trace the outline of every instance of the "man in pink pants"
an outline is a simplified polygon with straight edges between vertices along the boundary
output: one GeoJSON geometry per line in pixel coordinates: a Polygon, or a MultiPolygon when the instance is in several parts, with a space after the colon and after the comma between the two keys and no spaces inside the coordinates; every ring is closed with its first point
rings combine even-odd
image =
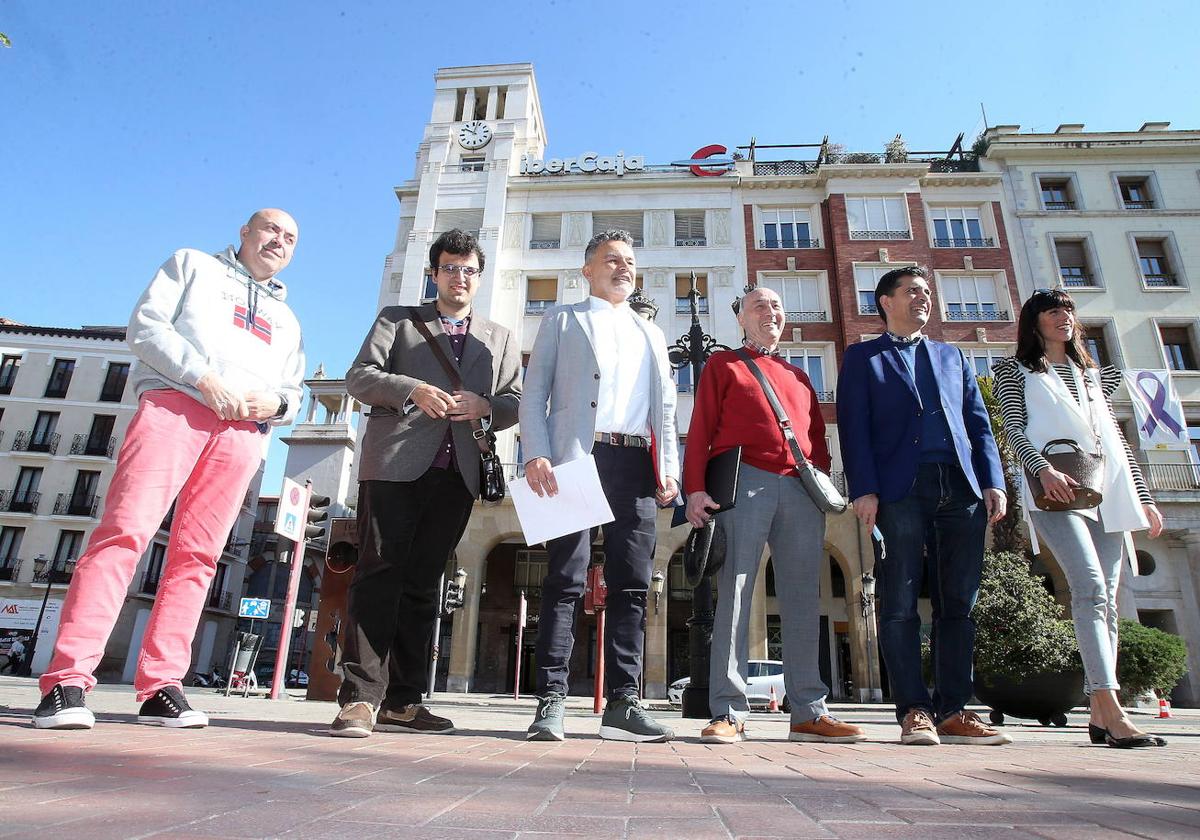
{"type": "Polygon", "coordinates": [[[41,701],[32,718],[36,728],[90,729],[95,719],[84,703],[139,560],[174,500],[177,504],[165,566],[143,640],[135,677],[140,722],[171,727],[204,727],[208,716],[189,707],[180,683],[190,664],[192,642],[218,558],[264,453],[268,426],[290,424],[299,406],[304,363],[299,323],[285,302],[286,288],[274,276],[289,264],[299,233],[294,219],[279,209],[257,211],[240,230],[240,246],[214,255],[187,248],[176,252],[159,269],[133,311],[126,338],[138,361],[130,375],[140,401],[121,448],[101,519],[77,565],[62,611],[53,659],[40,679],[41,701]]]}

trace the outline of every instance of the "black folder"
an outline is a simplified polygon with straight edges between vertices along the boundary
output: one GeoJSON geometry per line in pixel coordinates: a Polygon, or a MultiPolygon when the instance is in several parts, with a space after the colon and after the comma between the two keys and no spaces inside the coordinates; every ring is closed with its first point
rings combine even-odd
{"type": "Polygon", "coordinates": [[[735,507],[742,449],[740,445],[711,458],[706,465],[705,482],[705,490],[720,507],[721,512],[735,507]]]}

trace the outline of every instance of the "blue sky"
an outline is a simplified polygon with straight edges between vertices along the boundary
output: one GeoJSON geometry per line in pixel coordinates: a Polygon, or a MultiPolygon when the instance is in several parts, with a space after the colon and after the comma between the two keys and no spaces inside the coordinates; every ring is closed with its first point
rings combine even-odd
{"type": "MultiPolygon", "coordinates": [[[[0,190],[0,315],[38,325],[120,324],[158,264],[179,246],[220,250],[256,206],[282,206],[298,218],[302,234],[292,266],[282,275],[305,330],[310,372],[321,361],[333,376],[345,371],[372,320],[383,261],[393,241],[398,205],[390,187],[411,177],[416,146],[430,110],[433,71],[442,66],[533,61],[553,156],[619,148],[657,163],[678,159],[707,144],[815,142],[825,135],[853,150],[878,150],[899,131],[913,149],[945,149],[960,130],[971,138],[982,128],[981,101],[990,121],[1049,131],[1064,122],[1084,122],[1089,129],[1136,129],[1147,120],[1171,120],[1174,128],[1200,128],[1200,51],[1194,49],[1200,14],[1196,3],[1010,2],[1000,4],[842,3],[489,3],[301,2],[262,4],[213,0],[202,4],[0,0],[0,28],[14,43],[0,52],[0,190]]],[[[277,487],[285,452],[274,443],[264,489],[277,487]]]]}

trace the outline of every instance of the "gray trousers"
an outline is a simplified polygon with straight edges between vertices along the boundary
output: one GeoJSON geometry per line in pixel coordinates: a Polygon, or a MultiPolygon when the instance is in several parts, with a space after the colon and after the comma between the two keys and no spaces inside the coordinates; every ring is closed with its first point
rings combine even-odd
{"type": "Polygon", "coordinates": [[[1039,540],[1049,548],[1066,576],[1071,592],[1072,617],[1083,663],[1088,690],[1119,689],[1116,673],[1118,641],[1118,588],[1125,551],[1123,532],[1105,533],[1101,520],[1094,521],[1071,511],[1051,512],[1034,509],[1029,512],[1039,540]]]}
{"type": "Polygon", "coordinates": [[[782,626],[785,688],[793,722],[802,724],[828,712],[824,701],[828,691],[819,673],[819,580],[824,554],[825,515],[817,509],[795,475],[776,475],[742,463],[735,508],[717,515],[718,526],[723,528],[727,542],[727,560],[718,574],[718,596],[712,640],[710,667],[710,709],[715,718],[726,715],[742,721],[750,714],[747,696],[748,633],[754,587],[764,546],[770,546],[782,626]]]}

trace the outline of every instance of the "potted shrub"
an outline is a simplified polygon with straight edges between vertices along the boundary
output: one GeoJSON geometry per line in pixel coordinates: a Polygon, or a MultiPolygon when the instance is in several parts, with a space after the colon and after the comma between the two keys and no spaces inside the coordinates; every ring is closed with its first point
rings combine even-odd
{"type": "Polygon", "coordinates": [[[1005,715],[1036,719],[1044,725],[1066,726],[1066,712],[1084,701],[1084,677],[1072,623],[1063,617],[1063,609],[1051,596],[1024,556],[1011,552],[988,552],[985,557],[979,598],[972,614],[978,627],[975,645],[975,692],[979,700],[992,708],[991,719],[994,724],[1002,724],[1005,715]]]}

